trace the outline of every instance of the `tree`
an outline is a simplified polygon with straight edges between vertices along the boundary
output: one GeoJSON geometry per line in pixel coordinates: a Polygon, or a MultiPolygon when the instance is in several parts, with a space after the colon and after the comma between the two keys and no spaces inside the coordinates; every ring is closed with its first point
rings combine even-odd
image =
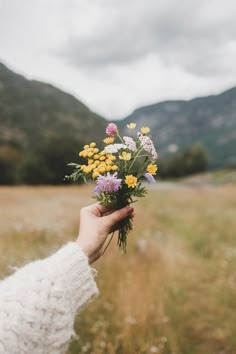
{"type": "Polygon", "coordinates": [[[176,178],[181,177],[192,174],[202,172],[206,170],[208,166],[208,157],[207,152],[204,147],[200,144],[194,144],[186,149],[181,153],[177,153],[172,157],[168,159],[160,160],[158,166],[159,164],[159,173],[160,177],[165,178],[176,178]]]}
{"type": "Polygon", "coordinates": [[[19,152],[13,147],[9,145],[4,145],[0,146],[0,184],[5,185],[13,184],[17,182],[17,169],[20,162],[20,152],[19,152]]]}
{"type": "Polygon", "coordinates": [[[70,172],[69,168],[67,164],[72,161],[80,161],[81,159],[78,154],[78,153],[82,148],[81,144],[76,140],[68,136],[53,136],[44,140],[43,144],[42,144],[29,154],[22,165],[21,172],[21,178],[22,182],[29,184],[62,184],[65,176],[67,174],[70,172]]]}

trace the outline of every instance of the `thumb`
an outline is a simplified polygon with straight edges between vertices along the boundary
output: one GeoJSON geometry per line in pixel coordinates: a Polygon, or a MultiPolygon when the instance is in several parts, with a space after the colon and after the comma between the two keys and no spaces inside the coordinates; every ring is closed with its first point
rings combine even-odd
{"type": "Polygon", "coordinates": [[[109,215],[105,216],[108,222],[110,227],[117,223],[128,216],[132,214],[134,210],[132,207],[128,206],[126,207],[125,207],[116,211],[115,211],[109,215]]]}

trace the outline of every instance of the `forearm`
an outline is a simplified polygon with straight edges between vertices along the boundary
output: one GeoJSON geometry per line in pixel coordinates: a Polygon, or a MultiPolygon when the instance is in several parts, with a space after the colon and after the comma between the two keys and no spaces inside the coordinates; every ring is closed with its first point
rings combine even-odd
{"type": "Polygon", "coordinates": [[[51,353],[64,353],[66,349],[68,342],[73,334],[73,327],[75,314],[98,293],[96,285],[93,278],[92,270],[88,263],[88,259],[76,243],[69,243],[53,255],[43,260],[30,263],[2,282],[0,286],[0,353],[11,354],[26,353],[33,352],[34,354],[51,353]]]}

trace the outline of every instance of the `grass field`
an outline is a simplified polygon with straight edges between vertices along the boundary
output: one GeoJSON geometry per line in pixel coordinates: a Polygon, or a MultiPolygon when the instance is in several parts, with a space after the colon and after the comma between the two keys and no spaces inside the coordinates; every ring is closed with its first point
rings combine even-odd
{"type": "MultiPolygon", "coordinates": [[[[150,190],[149,196],[137,203],[134,231],[130,235],[127,255],[122,255],[117,249],[114,241],[104,256],[95,266],[98,270],[97,280],[101,295],[82,312],[76,321],[76,331],[79,337],[72,342],[68,353],[125,354],[161,353],[170,354],[236,354],[236,185],[212,186],[181,186],[174,184],[167,185],[163,184],[150,190]]],[[[0,264],[0,277],[10,274],[9,265],[18,266],[32,259],[46,256],[66,241],[76,239],[80,207],[91,202],[90,195],[91,187],[1,187],[0,192],[0,247],[1,251],[0,264]]]]}

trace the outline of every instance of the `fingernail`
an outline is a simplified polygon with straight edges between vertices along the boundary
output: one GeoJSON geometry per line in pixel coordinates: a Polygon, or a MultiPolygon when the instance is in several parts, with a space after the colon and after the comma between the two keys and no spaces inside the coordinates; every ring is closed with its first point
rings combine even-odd
{"type": "Polygon", "coordinates": [[[134,208],[133,208],[129,206],[128,205],[127,209],[129,213],[133,212],[134,210],[134,208]]]}

